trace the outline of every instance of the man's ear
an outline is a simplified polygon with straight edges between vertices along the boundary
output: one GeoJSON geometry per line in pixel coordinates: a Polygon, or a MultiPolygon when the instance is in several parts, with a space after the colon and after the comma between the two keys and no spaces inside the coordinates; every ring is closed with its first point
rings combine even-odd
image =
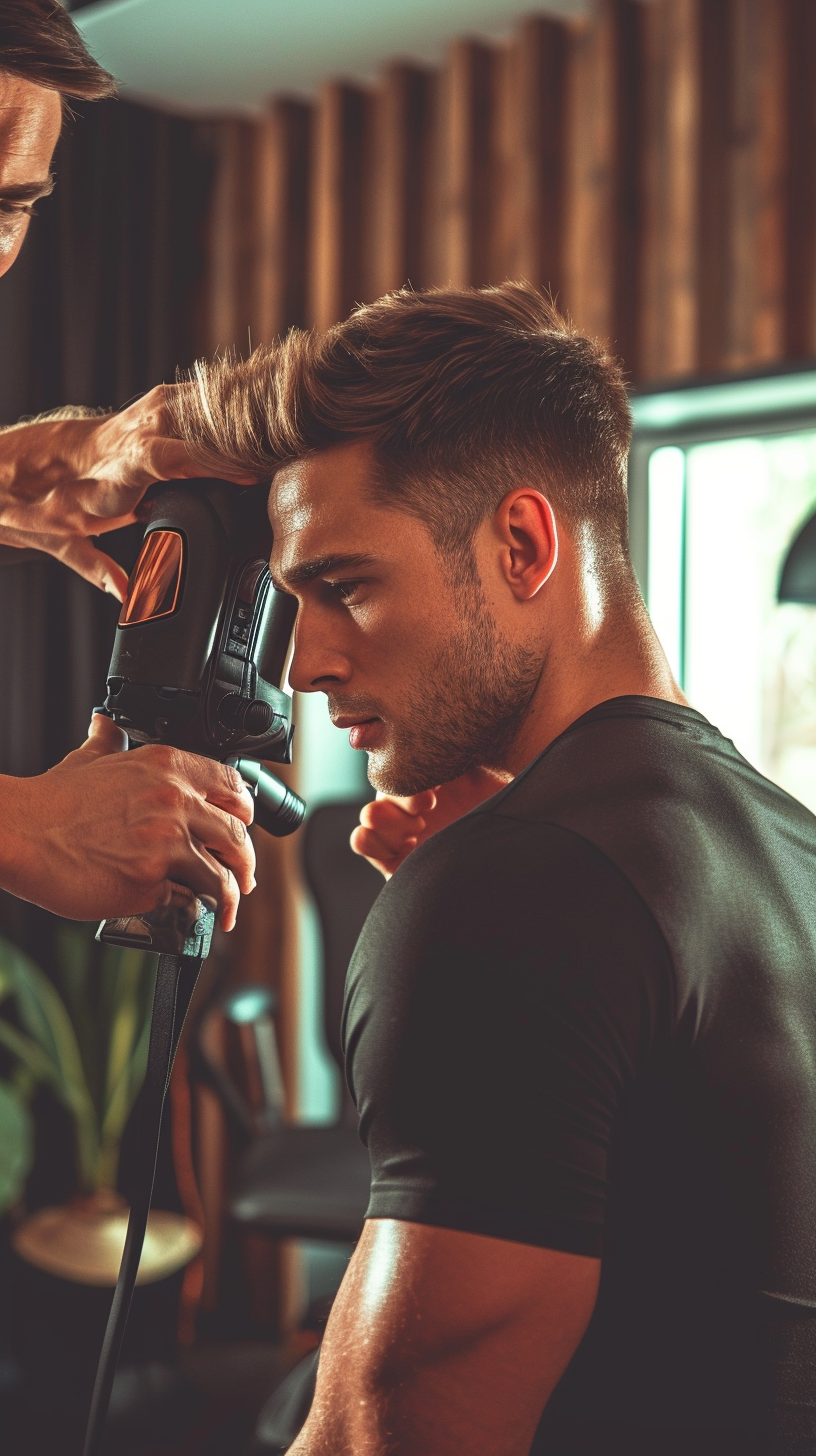
{"type": "Polygon", "coordinates": [[[496,513],[494,524],[504,548],[502,563],[506,578],[515,596],[521,601],[532,599],[552,575],[558,561],[558,534],[555,516],[549,501],[539,492],[531,488],[519,488],[504,498],[496,513]]]}

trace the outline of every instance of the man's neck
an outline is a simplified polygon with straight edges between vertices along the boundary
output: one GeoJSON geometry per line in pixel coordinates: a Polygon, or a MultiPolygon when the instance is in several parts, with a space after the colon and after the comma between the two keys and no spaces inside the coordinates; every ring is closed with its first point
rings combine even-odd
{"type": "Polygon", "coordinates": [[[550,648],[536,690],[521,729],[503,766],[514,777],[576,720],[602,702],[622,696],[644,696],[681,704],[687,703],[674,678],[642,602],[636,601],[625,611],[620,611],[587,642],[569,641],[563,633],[550,648]]]}

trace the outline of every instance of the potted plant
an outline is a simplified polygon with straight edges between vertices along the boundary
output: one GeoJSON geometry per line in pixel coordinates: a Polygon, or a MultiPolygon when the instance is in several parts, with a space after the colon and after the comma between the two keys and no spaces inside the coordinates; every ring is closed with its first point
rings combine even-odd
{"type": "MultiPolygon", "coordinates": [[[[122,1135],[144,1077],[156,960],[146,953],[95,944],[89,926],[64,921],[57,927],[54,980],[7,939],[0,937],[0,1046],[7,1052],[8,1073],[0,1081],[0,1213],[19,1202],[34,1157],[35,1127],[30,1105],[36,1088],[46,1085],[70,1115],[74,1136],[76,1187],[75,1195],[63,1207],[40,1209],[19,1221],[11,1240],[20,1257],[48,1273],[85,1284],[108,1285],[115,1283],[125,1235],[128,1208],[116,1189],[122,1135]]],[[[159,1279],[186,1263],[200,1248],[200,1231],[180,1214],[152,1213],[139,1278],[141,1283],[159,1279]]]]}

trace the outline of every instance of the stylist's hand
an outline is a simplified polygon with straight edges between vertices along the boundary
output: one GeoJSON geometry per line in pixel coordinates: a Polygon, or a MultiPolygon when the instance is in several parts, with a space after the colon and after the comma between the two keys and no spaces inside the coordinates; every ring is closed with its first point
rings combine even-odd
{"type": "Polygon", "coordinates": [[[362,808],[359,825],[351,834],[351,847],[356,853],[364,857],[388,879],[419,844],[490,797],[509,781],[509,775],[480,768],[447,783],[408,797],[380,795],[362,808]]]}
{"type": "Polygon", "coordinates": [[[27,779],[1,778],[0,885],[60,915],[83,920],[142,913],[175,900],[192,900],[194,891],[216,900],[223,929],[233,929],[240,896],[254,889],[255,854],[246,829],[253,817],[253,802],[236,769],[163,746],[148,746],[126,753],[126,735],[104,716],[94,715],[87,742],[44,775],[27,779]]]}
{"type": "Polygon", "coordinates": [[[202,472],[181,440],[174,438],[168,403],[175,386],[158,386],[126,409],[114,414],[81,418],[39,420],[0,431],[0,543],[44,551],[58,558],[95,585],[122,599],[128,581],[124,570],[88,538],[133,523],[135,511],[147,488],[156,481],[199,476],[202,472]]]}

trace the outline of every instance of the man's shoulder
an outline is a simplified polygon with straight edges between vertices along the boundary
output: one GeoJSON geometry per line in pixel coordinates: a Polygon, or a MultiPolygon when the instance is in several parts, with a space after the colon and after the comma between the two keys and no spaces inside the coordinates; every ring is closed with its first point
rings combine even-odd
{"type": "Polygon", "coordinates": [[[714,725],[690,707],[661,700],[632,697],[604,702],[576,721],[488,805],[496,817],[534,824],[545,821],[580,833],[624,867],[636,845],[639,856],[652,843],[681,856],[685,848],[699,850],[704,841],[726,853],[749,840],[771,853],[775,834],[781,830],[785,849],[794,841],[805,853],[816,852],[816,817],[804,806],[762,775],[714,725]]]}
{"type": "Polygon", "coordinates": [[[502,811],[508,802],[504,791],[439,832],[413,851],[380,893],[364,929],[357,952],[387,945],[392,954],[401,946],[418,950],[422,942],[479,943],[539,941],[544,923],[551,937],[560,927],[566,935],[604,893],[627,897],[631,891],[621,870],[607,854],[588,837],[566,825],[541,816],[526,818],[502,811]]]}
{"type": "Polygon", "coordinates": [[[692,709],[658,700],[623,697],[600,705],[571,726],[506,788],[414,850],[380,896],[370,927],[373,934],[442,934],[465,923],[486,934],[488,926],[515,918],[534,932],[537,913],[568,925],[588,909],[599,884],[634,893],[673,945],[701,920],[701,905],[707,905],[706,922],[712,935],[736,900],[754,899],[763,885],[798,880],[816,866],[816,817],[755,770],[709,722],[692,709]]]}
{"type": "Polygon", "coordinates": [[[353,954],[346,985],[343,1038],[348,1056],[355,1058],[363,1041],[377,1058],[385,1045],[394,1053],[422,1027],[475,1017],[485,1038],[528,1014],[534,1023],[550,1015],[592,1015],[635,1023],[647,1007],[650,1025],[668,1023],[673,997],[670,957],[664,936],[651,910],[622,870],[595,844],[565,826],[540,820],[532,823],[496,812],[498,805],[491,801],[432,837],[405,860],[376,900],[353,954]]]}
{"type": "Polygon", "coordinates": [[[766,782],[709,721],[690,707],[656,699],[621,697],[597,705],[573,723],[488,804],[498,815],[534,821],[545,816],[560,824],[584,809],[602,818],[606,805],[625,800],[631,817],[641,803],[664,799],[705,800],[705,785],[717,776],[729,778],[739,764],[743,792],[766,782]]]}
{"type": "MultiPolygon", "coordinates": [[[[807,960],[816,941],[816,912],[811,895],[803,892],[816,874],[816,816],[756,770],[718,730],[693,709],[656,701],[622,699],[603,705],[570,729],[495,804],[495,816],[534,826],[545,818],[589,842],[619,870],[652,914],[669,946],[681,988],[721,985],[728,966],[735,972],[762,947],[797,943],[798,963],[807,960]]],[[[784,974],[792,962],[769,952],[762,957],[765,975],[784,974]]]]}
{"type": "Polygon", "coordinates": [[[625,846],[633,837],[642,845],[672,802],[694,810],[707,802],[705,758],[713,743],[734,750],[700,714],[655,700],[619,699],[598,706],[573,724],[503,789],[415,849],[379,896],[377,914],[390,920],[402,914],[450,917],[461,900],[473,912],[478,898],[485,895],[490,904],[501,895],[508,906],[518,891],[528,894],[532,884],[542,909],[554,882],[561,884],[567,866],[578,896],[586,882],[600,876],[627,876],[625,846]]]}

